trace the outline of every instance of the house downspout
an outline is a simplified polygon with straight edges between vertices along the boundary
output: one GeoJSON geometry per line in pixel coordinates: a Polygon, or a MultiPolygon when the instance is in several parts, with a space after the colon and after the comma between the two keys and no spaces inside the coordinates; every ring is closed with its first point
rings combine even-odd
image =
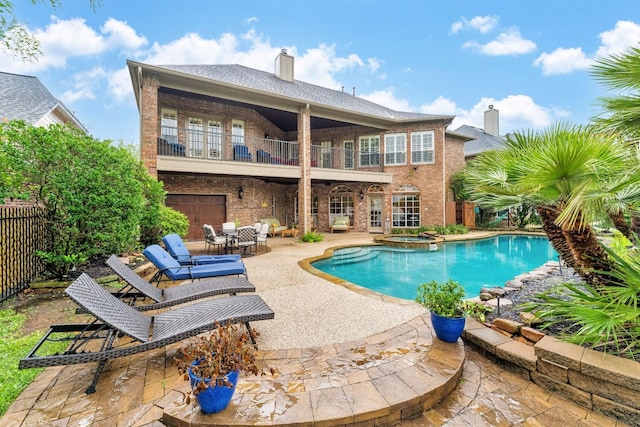
{"type": "Polygon", "coordinates": [[[443,140],[442,147],[443,151],[442,158],[443,163],[442,172],[443,185],[442,204],[443,209],[442,213],[443,217],[442,218],[442,222],[443,226],[446,225],[446,195],[447,191],[446,184],[446,126],[443,126],[442,135],[442,142],[443,140]]]}

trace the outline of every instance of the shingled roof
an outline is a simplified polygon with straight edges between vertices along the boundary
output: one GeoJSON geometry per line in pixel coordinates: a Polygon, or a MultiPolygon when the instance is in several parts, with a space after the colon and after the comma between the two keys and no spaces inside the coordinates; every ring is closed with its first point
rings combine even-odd
{"type": "Polygon", "coordinates": [[[466,135],[474,139],[466,142],[464,150],[465,157],[475,156],[485,151],[504,148],[502,138],[487,133],[482,129],[467,125],[463,125],[456,129],[455,132],[466,135]]]}
{"type": "Polygon", "coordinates": [[[298,80],[291,82],[279,78],[274,74],[235,64],[233,65],[155,65],[155,67],[235,86],[291,99],[299,102],[325,106],[333,109],[346,111],[399,121],[430,120],[453,120],[454,116],[448,115],[436,115],[396,111],[346,92],[327,88],[298,80]]]}
{"type": "Polygon", "coordinates": [[[55,98],[43,84],[36,77],[0,72],[0,119],[21,120],[36,126],[51,123],[49,114],[58,114],[82,130],[87,131],[77,118],[66,108],[62,102],[55,98]]]}

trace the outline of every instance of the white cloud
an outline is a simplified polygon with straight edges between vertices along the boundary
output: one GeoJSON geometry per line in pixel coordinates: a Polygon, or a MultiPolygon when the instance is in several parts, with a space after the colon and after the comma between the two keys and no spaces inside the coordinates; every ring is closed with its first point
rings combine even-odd
{"type": "Polygon", "coordinates": [[[580,47],[568,48],[558,48],[550,53],[544,52],[533,62],[534,66],[541,68],[543,75],[569,74],[575,71],[588,69],[592,65],[594,58],[608,56],[612,54],[620,53],[633,46],[637,46],[640,41],[640,25],[630,21],[618,21],[612,30],[602,32],[599,35],[601,43],[594,56],[587,55],[580,47]]]}
{"type": "Polygon", "coordinates": [[[484,129],[484,111],[492,104],[499,112],[499,125],[501,134],[526,129],[543,129],[555,121],[569,117],[570,113],[564,109],[555,107],[544,107],[536,104],[530,96],[524,95],[511,95],[498,100],[494,98],[481,98],[471,109],[466,110],[458,106],[453,100],[440,96],[430,103],[422,105],[418,108],[411,106],[408,100],[396,97],[393,87],[380,91],[376,91],[360,97],[388,107],[397,111],[415,111],[426,114],[445,115],[452,115],[456,116],[449,128],[454,130],[463,125],[469,125],[484,129]]]}
{"type": "Polygon", "coordinates": [[[637,47],[640,40],[640,25],[630,21],[618,21],[612,30],[603,32],[599,34],[602,44],[598,49],[596,53],[597,57],[607,56],[612,54],[619,53],[631,47],[637,47]]]}
{"type": "Polygon", "coordinates": [[[488,16],[477,16],[469,20],[463,17],[460,21],[455,22],[451,27],[451,32],[455,34],[456,33],[465,29],[472,29],[477,30],[481,33],[485,34],[492,30],[496,26],[498,22],[498,17],[492,16],[486,15],[488,16]]]}
{"type": "Polygon", "coordinates": [[[123,68],[111,73],[108,77],[107,90],[110,96],[111,96],[117,101],[128,99],[133,99],[134,95],[128,68],[123,68]]]}
{"type": "Polygon", "coordinates": [[[548,126],[553,122],[561,118],[566,118],[568,114],[565,110],[546,108],[536,104],[532,98],[526,95],[511,95],[499,100],[492,98],[483,98],[469,110],[457,109],[455,118],[449,129],[456,129],[462,125],[469,125],[484,129],[484,111],[486,111],[489,105],[493,105],[499,112],[499,130],[501,134],[526,129],[541,129],[548,126]]]}
{"type": "Polygon", "coordinates": [[[475,41],[470,41],[463,44],[463,48],[469,48],[477,50],[482,53],[490,56],[513,55],[518,55],[530,53],[536,49],[536,44],[529,40],[523,39],[520,33],[517,29],[511,29],[502,33],[494,40],[485,44],[481,44],[475,41]]]}
{"type": "Polygon", "coordinates": [[[96,99],[97,97],[96,92],[108,76],[108,74],[102,67],[94,67],[93,69],[75,74],[73,76],[73,88],[66,91],[59,97],[66,105],[82,99],[96,99]]]}
{"type": "MultiPolygon", "coordinates": [[[[289,55],[295,56],[295,79],[339,90],[342,85],[333,77],[338,73],[358,68],[374,73],[380,68],[380,62],[375,57],[364,60],[354,53],[345,57],[338,56],[333,45],[321,44],[317,47],[309,49],[299,55],[295,46],[274,46],[252,29],[238,36],[228,33],[223,34],[217,39],[206,39],[195,33],[189,33],[167,44],[154,43],[148,51],[137,56],[140,61],[152,64],[238,64],[273,73],[275,60],[281,49],[286,49],[289,55]]],[[[130,80],[127,73],[118,70],[110,79],[109,86],[110,94],[119,99],[130,96],[131,89],[126,89],[126,85],[123,81],[130,80]]]]}
{"type": "Polygon", "coordinates": [[[446,98],[440,96],[430,104],[423,104],[418,110],[422,113],[428,114],[445,115],[453,115],[457,114],[457,107],[455,102],[446,98]]]}
{"type": "Polygon", "coordinates": [[[415,109],[411,107],[410,103],[405,99],[401,99],[396,97],[393,86],[382,90],[371,92],[373,93],[358,95],[362,98],[371,102],[382,105],[396,111],[414,111],[415,109]]]}
{"type": "Polygon", "coordinates": [[[126,22],[117,20],[113,18],[109,18],[105,24],[101,28],[101,32],[108,37],[106,37],[106,44],[109,49],[117,49],[134,50],[140,48],[148,43],[146,37],[137,35],[134,29],[127,24],[126,22]]]}
{"type": "Polygon", "coordinates": [[[34,73],[51,68],[66,68],[69,59],[98,55],[110,50],[136,49],[148,43],[146,38],[138,35],[127,23],[110,18],[102,27],[99,33],[86,24],[85,20],[81,18],[62,20],[52,15],[51,22],[43,29],[27,30],[39,40],[42,53],[35,63],[24,63],[9,56],[4,52],[0,52],[0,70],[25,74],[34,73]]]}
{"type": "Polygon", "coordinates": [[[573,71],[586,69],[594,62],[583,52],[581,48],[559,48],[550,53],[543,53],[533,62],[534,66],[542,68],[543,75],[566,74],[572,73],[573,71]]]}

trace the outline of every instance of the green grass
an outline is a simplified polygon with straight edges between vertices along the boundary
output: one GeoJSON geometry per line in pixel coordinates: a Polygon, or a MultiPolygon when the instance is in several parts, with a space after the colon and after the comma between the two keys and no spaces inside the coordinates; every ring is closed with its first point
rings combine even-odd
{"type": "MultiPolygon", "coordinates": [[[[43,369],[34,369],[18,370],[18,364],[20,359],[25,357],[42,336],[43,332],[35,332],[27,336],[20,336],[19,331],[25,320],[25,315],[14,311],[13,309],[0,310],[0,352],[3,356],[0,360],[0,416],[4,415],[11,404],[20,394],[34,379],[43,369]]],[[[59,342],[56,346],[61,350],[67,345],[59,342]]]]}

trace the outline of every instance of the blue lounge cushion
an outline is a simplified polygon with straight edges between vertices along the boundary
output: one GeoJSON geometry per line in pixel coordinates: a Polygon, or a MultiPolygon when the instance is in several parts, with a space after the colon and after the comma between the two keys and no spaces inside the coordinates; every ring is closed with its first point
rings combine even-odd
{"type": "Polygon", "coordinates": [[[217,255],[192,255],[184,243],[181,237],[177,234],[168,234],[161,239],[171,256],[177,260],[182,265],[194,265],[211,264],[223,262],[231,262],[241,260],[241,254],[217,255]]]}
{"type": "Polygon", "coordinates": [[[210,264],[183,266],[159,245],[155,244],[146,247],[142,253],[158,268],[158,272],[151,281],[158,280],[164,275],[171,281],[222,276],[229,275],[246,275],[246,269],[243,261],[233,261],[210,264]]]}

